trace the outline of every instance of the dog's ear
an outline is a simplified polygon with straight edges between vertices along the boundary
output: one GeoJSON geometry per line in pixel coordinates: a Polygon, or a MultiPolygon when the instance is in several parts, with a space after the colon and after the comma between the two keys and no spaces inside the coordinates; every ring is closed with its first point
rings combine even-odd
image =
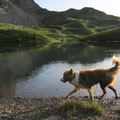
{"type": "Polygon", "coordinates": [[[70,75],[73,74],[73,69],[70,69],[69,72],[70,75]]]}

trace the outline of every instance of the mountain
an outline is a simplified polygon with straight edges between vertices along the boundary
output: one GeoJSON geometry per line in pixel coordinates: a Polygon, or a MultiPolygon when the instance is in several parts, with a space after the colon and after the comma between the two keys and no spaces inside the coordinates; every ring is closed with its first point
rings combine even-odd
{"type": "Polygon", "coordinates": [[[112,16],[113,15],[108,15],[105,13],[97,10],[93,8],[90,8],[86,7],[80,10],[70,9],[66,11],[62,12],[55,13],[50,16],[46,16],[44,20],[43,19],[43,24],[48,27],[61,30],[61,32],[66,34],[71,35],[71,34],[75,36],[78,35],[76,36],[82,37],[88,35],[93,34],[104,31],[115,28],[120,27],[120,17],[112,16]]]}
{"type": "Polygon", "coordinates": [[[37,5],[34,1],[35,0],[0,0],[0,22],[3,23],[7,23],[19,25],[32,26],[42,26],[41,21],[43,20],[44,16],[48,15],[49,11],[45,9],[43,9],[37,5]]]}
{"type": "Polygon", "coordinates": [[[90,20],[119,20],[120,18],[120,17],[112,16],[113,15],[108,15],[105,13],[101,11],[99,11],[93,8],[86,7],[80,10],[72,9],[70,9],[69,10],[62,12],[54,12],[48,16],[47,15],[43,22],[47,25],[56,24],[60,22],[65,20],[67,18],[71,18],[69,17],[77,19],[90,20]]]}
{"type": "Polygon", "coordinates": [[[101,11],[94,9],[95,8],[86,7],[80,10],[73,9],[69,9],[65,11],[62,12],[50,11],[47,10],[42,8],[33,1],[35,0],[0,0],[0,32],[1,30],[0,38],[2,42],[6,44],[10,38],[12,41],[14,37],[14,39],[13,43],[17,43],[19,45],[24,45],[24,39],[27,41],[25,45],[29,43],[28,39],[30,39],[31,45],[30,43],[31,46],[34,39],[34,44],[41,45],[41,40],[43,44],[44,43],[48,43],[48,40],[50,44],[54,42],[58,43],[66,41],[73,41],[82,40],[87,41],[91,40],[92,41],[96,40],[100,41],[101,37],[102,36],[103,36],[101,41],[118,41],[119,37],[120,23],[120,17],[109,15],[101,11]],[[13,25],[4,24],[2,23],[4,23],[15,24],[13,25]],[[20,25],[29,26],[29,28],[27,27],[20,26],[20,25]],[[35,42],[38,40],[39,38],[39,42],[35,42]],[[9,36],[4,36],[7,34],[9,36]],[[13,33],[13,32],[17,34],[13,34],[13,33]],[[13,36],[11,34],[12,32],[13,36]]]}
{"type": "MultiPolygon", "coordinates": [[[[75,27],[78,23],[78,27],[82,27],[83,28],[83,21],[81,24],[80,20],[81,20],[85,21],[84,25],[85,24],[89,25],[87,27],[91,29],[91,28],[96,27],[97,30],[95,31],[101,31],[101,29],[99,29],[99,25],[101,27],[102,25],[102,29],[106,29],[105,27],[103,28],[103,26],[111,27],[112,28],[116,26],[118,26],[120,18],[110,15],[108,15],[103,12],[99,11],[95,9],[86,7],[80,10],[72,9],[70,9],[66,11],[61,12],[49,11],[40,7],[39,5],[34,2],[34,0],[0,0],[0,23],[7,23],[19,25],[31,26],[46,27],[50,27],[51,25],[57,25],[62,27],[63,28],[70,25],[67,24],[72,23],[70,24],[74,23],[74,24],[69,26],[73,26],[75,25],[75,27]],[[69,19],[72,18],[71,20],[69,19]],[[97,28],[98,25],[98,30],[97,28]]],[[[72,31],[68,26],[68,30],[67,32],[72,31]]],[[[86,34],[90,32],[92,32],[88,30],[88,31],[86,34]]],[[[57,26],[53,26],[55,27],[57,26]]]]}

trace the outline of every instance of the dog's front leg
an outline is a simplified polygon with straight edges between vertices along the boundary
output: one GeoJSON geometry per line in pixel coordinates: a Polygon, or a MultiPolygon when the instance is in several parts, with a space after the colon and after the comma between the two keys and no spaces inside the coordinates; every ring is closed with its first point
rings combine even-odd
{"type": "Polygon", "coordinates": [[[94,97],[93,92],[91,87],[89,90],[88,88],[88,92],[90,97],[90,101],[93,102],[94,101],[94,97]]]}
{"type": "Polygon", "coordinates": [[[71,95],[81,89],[76,87],[75,87],[75,89],[70,92],[66,97],[67,98],[69,98],[71,95]]]}

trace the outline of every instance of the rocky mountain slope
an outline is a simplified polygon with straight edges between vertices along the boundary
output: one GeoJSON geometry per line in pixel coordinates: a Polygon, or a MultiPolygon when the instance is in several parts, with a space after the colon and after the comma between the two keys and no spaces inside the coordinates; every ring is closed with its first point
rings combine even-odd
{"type": "MultiPolygon", "coordinates": [[[[72,9],[66,10],[68,11],[61,12],[49,11],[40,7],[40,6],[36,4],[34,0],[0,0],[0,23],[8,23],[12,24],[30,26],[47,27],[53,25],[58,25],[67,26],[66,23],[73,23],[73,19],[71,21],[67,18],[73,18],[78,20],[84,20],[85,22],[89,22],[90,20],[90,24],[88,24],[89,28],[96,26],[106,25],[110,27],[118,26],[119,23],[120,25],[120,18],[110,15],[108,15],[103,12],[96,10],[92,8],[87,8],[87,7],[80,10],[72,9]],[[93,23],[94,21],[94,25],[93,23]]],[[[80,24],[77,23],[80,28],[81,24],[80,22],[80,24]]],[[[76,21],[74,21],[74,22],[76,26],[76,21]]]]}
{"type": "Polygon", "coordinates": [[[39,7],[33,0],[0,0],[0,22],[3,23],[8,23],[12,24],[30,26],[42,26],[41,23],[42,20],[47,13],[48,15],[48,11],[39,7]]]}

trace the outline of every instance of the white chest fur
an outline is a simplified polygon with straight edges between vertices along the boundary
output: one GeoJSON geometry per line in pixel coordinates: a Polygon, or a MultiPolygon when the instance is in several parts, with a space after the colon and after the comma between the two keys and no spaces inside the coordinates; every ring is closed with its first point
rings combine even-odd
{"type": "Polygon", "coordinates": [[[71,83],[72,84],[76,86],[78,86],[79,82],[79,72],[76,72],[76,73],[75,77],[71,83]]]}
{"type": "Polygon", "coordinates": [[[86,88],[81,84],[80,83],[79,76],[80,72],[78,71],[77,70],[75,77],[71,83],[73,85],[80,88],[86,88]]]}

